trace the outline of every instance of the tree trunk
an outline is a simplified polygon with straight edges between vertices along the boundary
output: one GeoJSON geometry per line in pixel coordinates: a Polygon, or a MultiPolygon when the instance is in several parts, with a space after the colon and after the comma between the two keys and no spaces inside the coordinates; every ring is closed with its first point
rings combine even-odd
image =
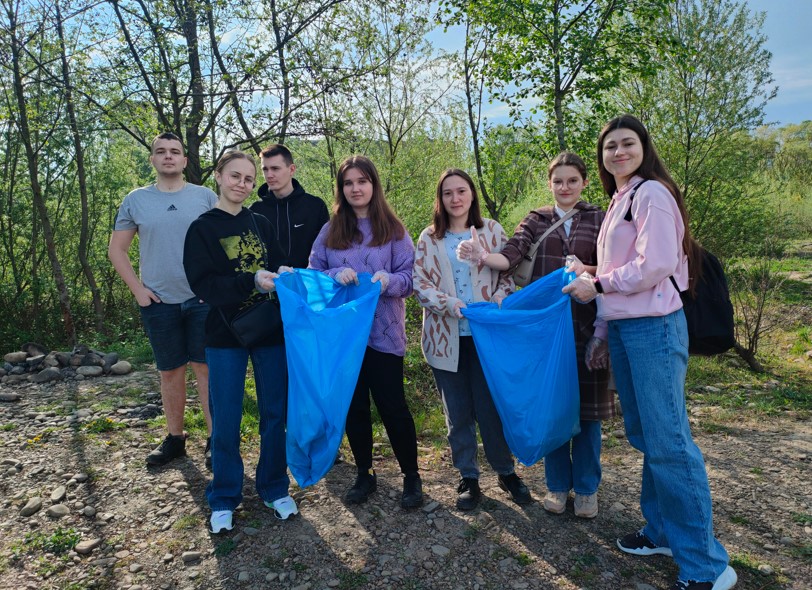
{"type": "Polygon", "coordinates": [[[734,347],[737,354],[747,363],[751,370],[758,373],[764,373],[764,366],[757,360],[753,351],[740,345],[737,342],[734,347]]]}
{"type": "Polygon", "coordinates": [[[62,76],[65,95],[65,100],[74,147],[80,196],[81,217],[80,228],[80,238],[78,248],[78,256],[81,267],[90,289],[95,321],[95,328],[98,333],[104,333],[104,309],[94,273],[88,259],[88,244],[89,240],[88,221],[89,213],[87,183],[84,161],[84,152],[80,137],[73,96],[72,85],[67,57],[59,1],[55,5],[57,33],[60,45],[62,76]]]}
{"type": "Polygon", "coordinates": [[[28,165],[32,196],[42,229],[46,244],[46,249],[53,273],[53,278],[56,285],[62,317],[64,333],[70,343],[75,345],[77,341],[76,331],[72,315],[69,294],[62,269],[56,251],[56,246],[47,208],[39,180],[38,155],[33,145],[27,111],[28,107],[24,89],[20,58],[23,46],[18,36],[17,17],[11,6],[6,6],[10,27],[10,42],[14,93],[18,110],[18,126],[20,137],[25,149],[28,165]]]}

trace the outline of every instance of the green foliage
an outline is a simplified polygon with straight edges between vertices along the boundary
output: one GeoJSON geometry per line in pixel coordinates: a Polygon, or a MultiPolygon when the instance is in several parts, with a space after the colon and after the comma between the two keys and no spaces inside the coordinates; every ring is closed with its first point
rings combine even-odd
{"type": "Polygon", "coordinates": [[[362,573],[354,571],[347,571],[339,574],[339,584],[338,586],[339,590],[351,590],[363,588],[367,583],[367,577],[362,573]]]}
{"type": "Polygon", "coordinates": [[[124,429],[128,426],[125,424],[113,420],[108,417],[98,418],[83,424],[82,428],[88,432],[97,433],[111,432],[115,430],[124,429]]]}
{"type": "Polygon", "coordinates": [[[25,535],[21,545],[16,545],[12,552],[18,553],[23,552],[32,553],[37,551],[57,555],[61,555],[73,549],[81,538],[81,534],[76,531],[72,528],[63,529],[60,527],[50,534],[40,531],[36,531],[30,532],[25,535]]]}
{"type": "Polygon", "coordinates": [[[214,550],[214,555],[219,558],[224,557],[228,555],[237,547],[237,543],[232,539],[227,539],[219,543],[218,543],[214,550]]]}
{"type": "Polygon", "coordinates": [[[765,105],[776,93],[769,67],[770,54],[764,47],[766,40],[762,32],[763,15],[753,15],[745,3],[731,0],[675,0],[651,23],[660,39],[659,58],[663,65],[655,77],[629,78],[617,95],[617,109],[638,114],[647,125],[660,153],[683,192],[691,215],[691,226],[695,236],[709,249],[723,257],[758,250],[768,232],[783,226],[783,218],[763,205],[770,188],[756,163],[764,163],[772,147],[749,134],[763,123],[765,105]]]}

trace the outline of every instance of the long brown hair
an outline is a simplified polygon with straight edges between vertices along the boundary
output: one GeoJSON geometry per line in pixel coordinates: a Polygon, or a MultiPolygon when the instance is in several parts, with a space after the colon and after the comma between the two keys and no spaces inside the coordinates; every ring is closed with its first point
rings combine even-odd
{"type": "Polygon", "coordinates": [[[363,237],[358,227],[358,219],[352,207],[346,199],[343,189],[345,175],[351,169],[356,168],[372,185],[372,195],[369,205],[368,217],[370,221],[373,236],[369,246],[379,246],[395,239],[402,239],[406,232],[405,227],[388,204],[383,193],[383,188],[376,167],[370,159],[361,155],[355,155],[346,159],[340,166],[337,173],[333,211],[334,215],[330,222],[326,243],[327,247],[335,249],[347,249],[354,243],[362,243],[363,237]]]}
{"type": "Polygon", "coordinates": [[[449,168],[442,173],[439,179],[437,186],[433,214],[433,226],[430,232],[432,236],[438,239],[444,238],[447,231],[449,230],[450,222],[449,216],[443,204],[442,198],[443,186],[444,181],[450,177],[458,176],[465,180],[469,187],[472,196],[472,200],[466,223],[467,227],[473,226],[479,229],[485,225],[482,217],[478,198],[478,194],[473,179],[465,171],[455,168],[449,168]]]}
{"type": "Polygon", "coordinates": [[[699,245],[692,237],[689,224],[689,217],[683,196],[677,184],[673,179],[658,155],[651,137],[643,123],[630,114],[624,114],[609,121],[600,132],[597,147],[599,174],[603,188],[610,197],[614,195],[618,188],[614,177],[605,167],[603,156],[603,147],[606,135],[610,132],[619,129],[629,129],[637,135],[641,143],[643,151],[643,158],[641,164],[633,174],[648,180],[657,180],[667,187],[674,199],[680,212],[684,226],[683,249],[688,258],[689,274],[689,293],[694,296],[696,283],[701,277],[702,269],[699,249],[699,245]]]}

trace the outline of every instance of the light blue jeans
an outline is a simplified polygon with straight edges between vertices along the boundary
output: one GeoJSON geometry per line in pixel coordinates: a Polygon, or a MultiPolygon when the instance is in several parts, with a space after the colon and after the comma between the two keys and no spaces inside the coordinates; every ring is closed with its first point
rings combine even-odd
{"type": "Polygon", "coordinates": [[[657,545],[671,548],[681,580],[714,581],[728,565],[728,553],[713,535],[711,496],[703,456],[692,439],[685,403],[685,380],[688,358],[688,333],[684,314],[681,309],[666,316],[613,320],[608,322],[610,355],[624,420],[627,437],[631,445],[642,452],[644,456],[640,505],[645,521],[644,534],[657,545]]]}
{"type": "Polygon", "coordinates": [[[601,421],[580,420],[580,433],[563,445],[544,457],[545,476],[548,490],[554,492],[568,492],[572,489],[576,494],[589,495],[596,493],[600,483],[602,474],[600,461],[601,443],[601,421]]]}
{"type": "Polygon", "coordinates": [[[512,455],[505,439],[502,423],[495,406],[482,369],[472,337],[463,335],[460,339],[460,352],[458,370],[454,372],[432,368],[443,405],[454,467],[458,469],[462,477],[478,479],[480,474],[478,466],[476,427],[478,422],[486,457],[492,468],[500,475],[512,474],[515,469],[512,455]]]}
{"type": "Polygon", "coordinates": [[[206,348],[206,360],[209,367],[209,400],[212,418],[211,452],[213,477],[206,490],[207,500],[212,511],[233,510],[242,502],[244,467],[240,452],[240,426],[242,418],[247,363],[250,356],[253,365],[259,414],[260,454],[256,470],[256,489],[263,501],[271,502],[288,495],[289,479],[287,474],[285,420],[287,397],[287,365],[284,345],[250,348],[206,348]]]}

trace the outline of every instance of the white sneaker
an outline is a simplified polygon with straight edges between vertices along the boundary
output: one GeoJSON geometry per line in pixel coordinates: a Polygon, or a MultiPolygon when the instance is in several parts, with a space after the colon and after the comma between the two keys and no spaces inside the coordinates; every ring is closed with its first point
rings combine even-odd
{"type": "Polygon", "coordinates": [[[290,495],[280,498],[272,502],[265,502],[265,505],[273,510],[276,517],[282,520],[287,520],[290,516],[298,514],[299,511],[295,502],[290,495]]]}
{"type": "Polygon", "coordinates": [[[598,513],[598,506],[597,493],[589,495],[584,495],[576,494],[574,502],[574,514],[578,517],[590,519],[596,517],[598,513]]]}
{"type": "Polygon", "coordinates": [[[213,511],[210,520],[210,530],[212,534],[217,534],[224,530],[229,531],[233,529],[233,511],[229,510],[222,510],[220,511],[213,511]]]}
{"type": "Polygon", "coordinates": [[[556,514],[560,514],[565,512],[567,500],[569,495],[568,492],[556,492],[548,491],[542,503],[544,509],[549,512],[556,514]]]}
{"type": "Polygon", "coordinates": [[[728,565],[726,568],[713,584],[712,590],[728,590],[736,585],[737,581],[737,575],[734,569],[728,565]]]}

